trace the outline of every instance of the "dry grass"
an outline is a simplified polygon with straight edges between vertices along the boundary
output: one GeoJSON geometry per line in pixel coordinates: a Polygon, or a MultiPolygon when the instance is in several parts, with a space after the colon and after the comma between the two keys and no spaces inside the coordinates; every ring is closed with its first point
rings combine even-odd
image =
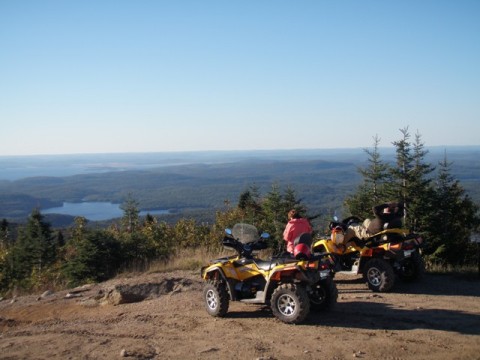
{"type": "MultiPolygon", "coordinates": [[[[149,264],[147,272],[151,273],[154,272],[166,272],[178,270],[196,270],[200,271],[201,267],[206,265],[213,259],[235,255],[235,251],[230,249],[209,250],[205,248],[197,248],[193,249],[181,249],[167,261],[155,261],[149,264]]],[[[271,256],[271,251],[263,250],[258,254],[260,258],[267,258],[271,256]]]]}
{"type": "Polygon", "coordinates": [[[198,270],[212,259],[218,258],[224,256],[232,255],[232,253],[223,250],[219,251],[212,251],[205,248],[197,248],[193,249],[181,249],[173,256],[169,260],[163,261],[154,261],[149,266],[147,272],[151,273],[158,272],[166,272],[178,270],[198,270]]]}
{"type": "Polygon", "coordinates": [[[480,278],[480,268],[476,265],[473,264],[469,265],[457,266],[438,264],[433,264],[431,263],[427,265],[426,271],[430,273],[440,275],[452,275],[470,279],[480,278]]]}

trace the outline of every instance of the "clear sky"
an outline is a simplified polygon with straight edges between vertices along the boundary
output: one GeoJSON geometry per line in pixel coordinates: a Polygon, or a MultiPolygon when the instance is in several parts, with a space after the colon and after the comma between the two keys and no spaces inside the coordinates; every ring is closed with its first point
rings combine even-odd
{"type": "Polygon", "coordinates": [[[447,145],[480,145],[480,0],[414,0],[410,1],[368,0],[221,0],[110,0],[0,0],[0,155],[133,152],[371,147],[375,134],[381,138],[381,147],[401,138],[400,128],[408,127],[412,134],[420,133],[426,146],[447,145]]]}

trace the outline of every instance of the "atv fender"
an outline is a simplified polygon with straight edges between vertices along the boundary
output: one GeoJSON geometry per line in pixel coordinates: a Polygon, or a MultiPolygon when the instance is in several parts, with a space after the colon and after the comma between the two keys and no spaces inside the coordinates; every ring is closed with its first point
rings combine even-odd
{"type": "Polygon", "coordinates": [[[230,300],[234,301],[236,300],[232,294],[235,294],[233,284],[229,281],[221,267],[210,267],[207,272],[206,270],[205,273],[202,269],[202,277],[206,280],[210,279],[213,280],[220,280],[224,281],[227,287],[230,300]]]}
{"type": "Polygon", "coordinates": [[[315,276],[308,276],[297,264],[290,266],[273,271],[267,281],[265,287],[265,291],[263,294],[263,302],[267,303],[267,301],[280,283],[293,283],[297,281],[312,285],[320,280],[320,276],[318,272],[314,272],[315,276]],[[286,276],[282,278],[282,274],[289,274],[286,276]],[[288,278],[288,281],[283,281],[288,278]]]}

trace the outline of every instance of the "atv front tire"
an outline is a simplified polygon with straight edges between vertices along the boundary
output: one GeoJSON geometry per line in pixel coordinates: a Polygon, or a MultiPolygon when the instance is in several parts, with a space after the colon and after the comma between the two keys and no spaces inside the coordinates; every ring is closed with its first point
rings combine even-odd
{"type": "Polygon", "coordinates": [[[205,285],[203,291],[203,297],[206,310],[211,316],[218,317],[223,317],[228,312],[229,304],[229,298],[225,283],[223,281],[213,280],[208,280],[205,285]]]}
{"type": "Polygon", "coordinates": [[[271,308],[273,313],[280,321],[291,324],[297,324],[303,321],[307,316],[310,311],[310,301],[305,287],[289,283],[287,284],[283,284],[276,288],[271,297],[271,308]]]}
{"type": "Polygon", "coordinates": [[[338,290],[332,278],[328,278],[319,282],[316,285],[312,286],[312,290],[309,294],[310,304],[311,309],[315,311],[319,311],[333,308],[337,302],[338,294],[338,290]]]}
{"type": "Polygon", "coordinates": [[[368,261],[363,272],[364,279],[368,285],[369,289],[375,292],[387,292],[391,290],[394,284],[395,280],[395,274],[393,269],[391,265],[386,261],[382,259],[375,259],[375,258],[368,261]]]}

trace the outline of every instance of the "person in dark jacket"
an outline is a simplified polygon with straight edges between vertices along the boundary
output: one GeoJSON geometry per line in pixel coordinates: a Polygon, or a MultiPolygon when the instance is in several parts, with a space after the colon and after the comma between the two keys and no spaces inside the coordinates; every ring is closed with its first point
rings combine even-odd
{"type": "Polygon", "coordinates": [[[345,234],[344,241],[346,243],[355,237],[362,240],[367,238],[383,230],[385,227],[390,228],[398,228],[402,226],[402,221],[404,210],[403,204],[398,202],[390,202],[388,203],[384,203],[373,207],[374,219],[366,219],[360,224],[353,224],[349,226],[345,234]]]}

